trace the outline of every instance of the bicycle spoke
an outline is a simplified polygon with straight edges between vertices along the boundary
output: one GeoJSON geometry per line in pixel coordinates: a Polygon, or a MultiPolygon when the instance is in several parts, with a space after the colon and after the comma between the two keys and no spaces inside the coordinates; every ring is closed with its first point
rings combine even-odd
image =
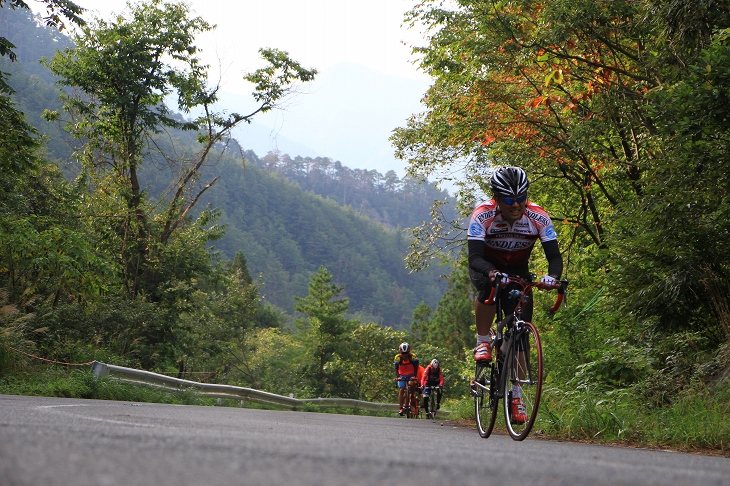
{"type": "Polygon", "coordinates": [[[486,365],[477,364],[476,368],[474,384],[472,386],[472,393],[474,397],[476,422],[478,431],[481,437],[486,438],[490,435],[493,429],[496,418],[498,407],[498,401],[493,397],[494,383],[495,379],[494,372],[494,368],[492,364],[486,365]]]}

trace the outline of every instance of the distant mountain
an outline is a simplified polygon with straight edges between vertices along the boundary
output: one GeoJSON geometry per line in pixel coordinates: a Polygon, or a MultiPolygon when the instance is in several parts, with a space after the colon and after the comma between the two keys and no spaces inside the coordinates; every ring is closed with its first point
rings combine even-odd
{"type": "Polygon", "coordinates": [[[236,128],[233,135],[240,145],[262,157],[270,153],[291,154],[297,154],[306,157],[317,157],[317,151],[313,148],[305,144],[294,141],[282,135],[279,129],[267,127],[258,122],[254,121],[249,124],[236,128]]]}
{"type": "MultiPolygon", "coordinates": [[[[325,157],[342,162],[353,168],[377,169],[381,174],[393,169],[401,177],[405,173],[405,162],[396,159],[388,138],[396,127],[405,126],[408,117],[423,110],[420,101],[428,86],[429,82],[383,74],[356,64],[339,64],[319,73],[306,91],[289,104],[284,111],[275,111],[256,118],[256,126],[243,126],[234,134],[242,145],[262,156],[273,150],[303,157],[325,157]],[[372,104],[371,99],[378,99],[378,104],[372,104]]],[[[234,111],[242,110],[251,103],[248,97],[233,94],[223,90],[220,94],[223,104],[234,111]]]]}

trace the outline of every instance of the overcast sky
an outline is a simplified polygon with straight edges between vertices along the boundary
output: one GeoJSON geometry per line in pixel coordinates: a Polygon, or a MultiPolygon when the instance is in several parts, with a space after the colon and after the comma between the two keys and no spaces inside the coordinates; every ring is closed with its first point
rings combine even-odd
{"type": "MultiPolygon", "coordinates": [[[[413,65],[410,45],[423,43],[418,33],[403,26],[403,15],[417,0],[193,0],[187,2],[195,13],[218,28],[198,37],[197,46],[203,50],[202,57],[211,67],[210,76],[214,83],[220,74],[222,87],[222,104],[230,111],[245,112],[243,105],[250,96],[252,86],[242,81],[242,75],[264,65],[257,51],[262,47],[271,47],[286,51],[305,68],[315,68],[321,73],[307,89],[308,94],[299,97],[283,111],[256,118],[257,125],[234,134],[242,143],[262,156],[269,150],[277,149],[292,155],[331,157],[353,168],[378,169],[382,174],[391,169],[403,174],[404,164],[392,156],[393,151],[387,139],[393,129],[404,124],[409,115],[420,111],[420,101],[428,85],[428,78],[413,65]]],[[[110,19],[112,14],[125,12],[126,0],[73,0],[79,5],[88,9],[93,16],[110,19]]]]}

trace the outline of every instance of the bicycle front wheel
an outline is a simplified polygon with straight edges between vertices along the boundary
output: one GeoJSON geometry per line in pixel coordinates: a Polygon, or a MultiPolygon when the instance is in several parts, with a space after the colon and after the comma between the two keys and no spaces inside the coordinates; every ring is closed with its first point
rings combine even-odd
{"type": "Polygon", "coordinates": [[[429,392],[429,411],[431,419],[435,420],[437,411],[436,408],[436,393],[437,393],[436,389],[432,388],[429,392]]]}
{"type": "Polygon", "coordinates": [[[496,419],[498,408],[498,400],[493,397],[493,392],[496,388],[494,369],[493,363],[488,365],[476,364],[475,380],[472,385],[472,394],[474,397],[476,422],[479,435],[483,438],[488,438],[492,433],[496,419]]]}
{"type": "Polygon", "coordinates": [[[516,332],[515,338],[510,346],[505,360],[506,386],[504,397],[504,411],[508,432],[513,439],[520,441],[525,439],[531,431],[537,416],[541,396],[543,375],[543,358],[541,344],[538,332],[532,323],[525,322],[520,330],[516,332]]]}

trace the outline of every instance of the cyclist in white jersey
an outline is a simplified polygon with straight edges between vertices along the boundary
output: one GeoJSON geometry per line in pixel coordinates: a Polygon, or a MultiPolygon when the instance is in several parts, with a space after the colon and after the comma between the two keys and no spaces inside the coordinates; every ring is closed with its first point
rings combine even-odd
{"type": "MultiPolygon", "coordinates": [[[[542,277],[541,282],[550,285],[555,285],[562,274],[563,264],[554,227],[548,213],[541,207],[527,200],[528,179],[524,171],[517,167],[500,167],[495,170],[490,180],[493,199],[477,206],[472,213],[468,229],[468,259],[471,280],[478,292],[475,307],[477,334],[477,346],[474,351],[475,361],[491,361],[490,331],[496,312],[496,304],[487,305],[483,304],[497,278],[504,279],[503,275],[515,275],[530,281],[529,258],[536,241],[540,239],[548,264],[548,274],[542,277]]],[[[521,390],[513,390],[513,396],[517,394],[512,415],[518,418],[524,410],[519,399],[521,390]]],[[[523,312],[523,318],[529,322],[532,317],[532,301],[523,312]]]]}

